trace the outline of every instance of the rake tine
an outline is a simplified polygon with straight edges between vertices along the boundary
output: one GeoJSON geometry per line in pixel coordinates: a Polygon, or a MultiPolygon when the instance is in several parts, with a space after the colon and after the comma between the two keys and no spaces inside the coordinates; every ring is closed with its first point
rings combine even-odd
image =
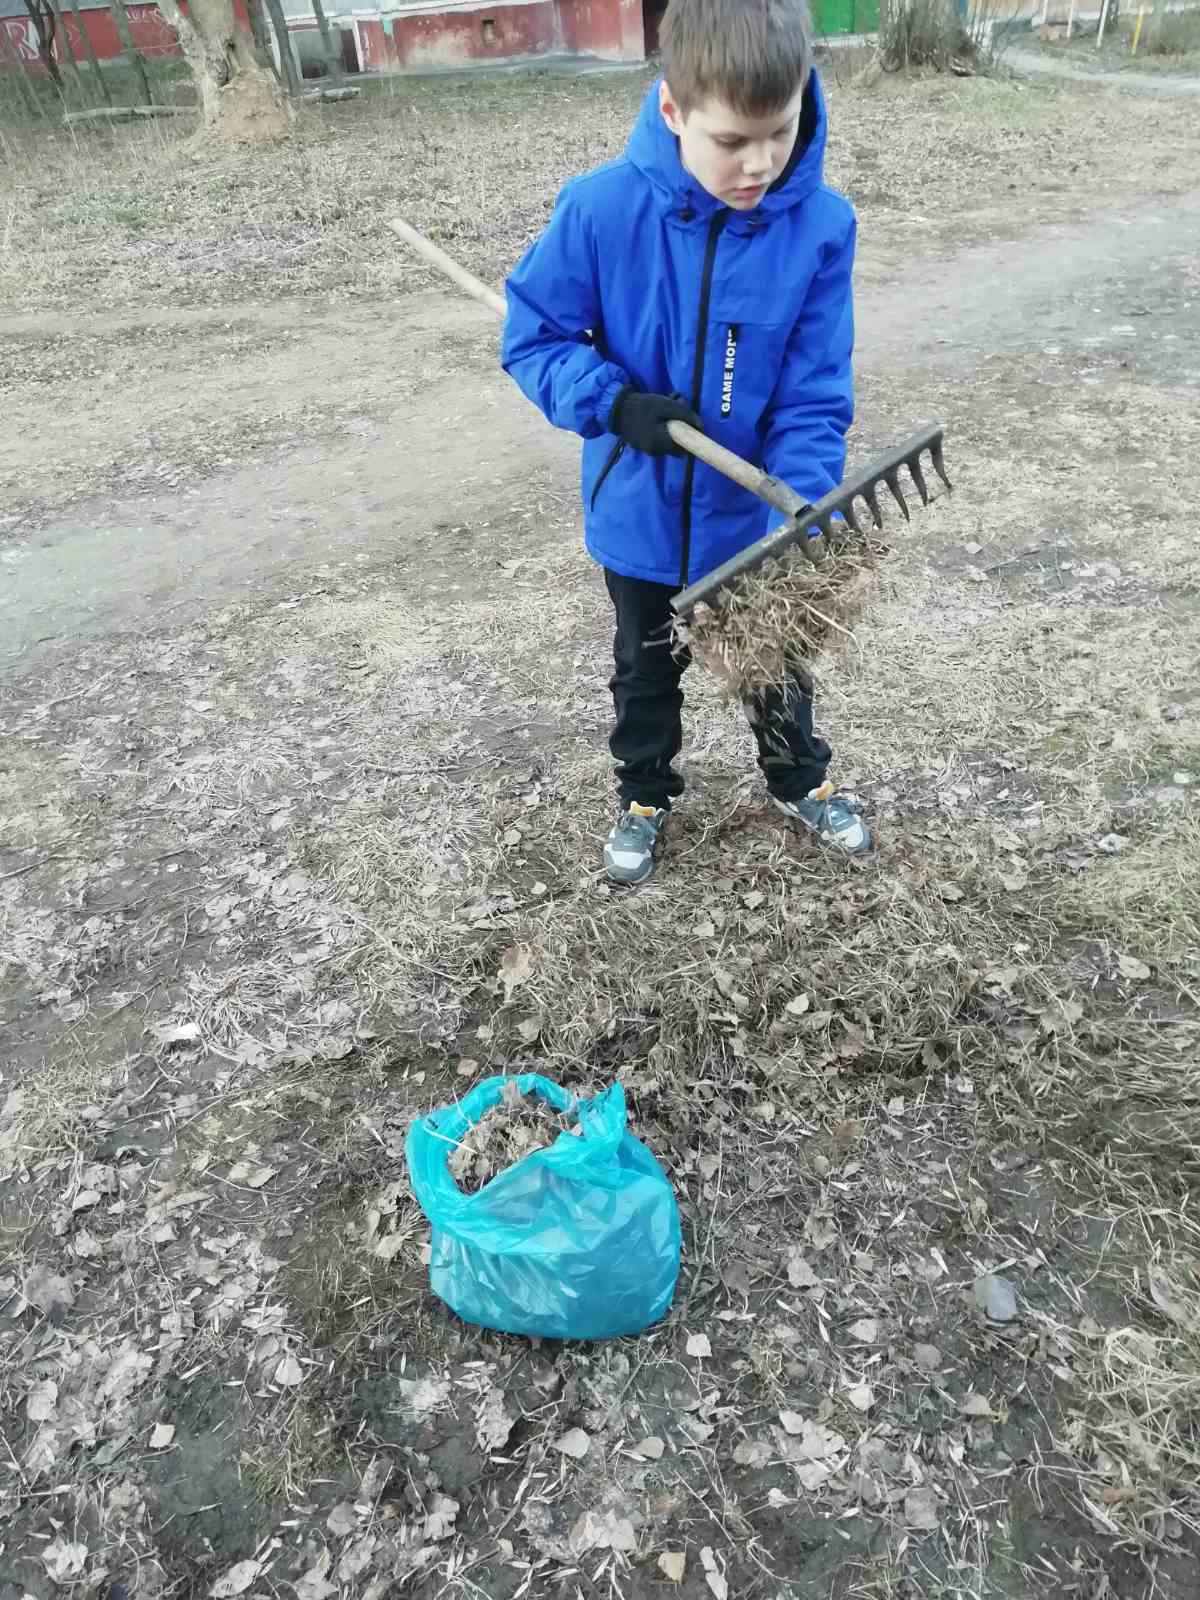
{"type": "Polygon", "coordinates": [[[877,530],[882,530],[884,526],[883,517],[877,491],[877,483],[871,483],[863,490],[863,497],[870,510],[874,525],[877,530]]]}
{"type": "Polygon", "coordinates": [[[894,468],[884,474],[884,480],[897,503],[906,521],[912,521],[908,506],[901,487],[897,469],[894,468]]]}
{"type": "Polygon", "coordinates": [[[907,462],[910,473],[919,495],[923,506],[928,506],[930,502],[930,497],[919,454],[914,454],[907,462]]]}
{"type": "Polygon", "coordinates": [[[861,537],[865,519],[863,510],[852,503],[861,496],[877,529],[885,528],[881,494],[884,484],[907,521],[911,521],[910,510],[900,480],[900,469],[906,464],[913,473],[913,483],[927,501],[927,472],[919,458],[928,448],[937,477],[949,488],[942,455],[942,428],[932,424],[852,474],[814,506],[800,505],[791,513],[792,521],[773,531],[676,595],[671,602],[676,615],[686,618],[700,603],[709,603],[727,587],[765,563],[797,548],[808,561],[819,562],[838,553],[855,533],[861,537]]]}

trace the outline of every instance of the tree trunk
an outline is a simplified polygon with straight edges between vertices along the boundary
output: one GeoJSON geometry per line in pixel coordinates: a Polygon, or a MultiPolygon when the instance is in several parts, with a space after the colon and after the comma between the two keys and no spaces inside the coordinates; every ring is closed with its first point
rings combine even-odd
{"type": "Polygon", "coordinates": [[[276,69],[267,22],[263,11],[262,0],[246,0],[246,8],[250,23],[255,46],[256,59],[260,67],[275,73],[276,69]]]}
{"type": "Polygon", "coordinates": [[[69,70],[69,74],[75,86],[81,106],[85,106],[89,103],[83,79],[70,39],[69,32],[65,24],[59,0],[49,0],[55,23],[56,33],[63,58],[69,70]]]}
{"type": "Polygon", "coordinates": [[[83,20],[78,0],[71,0],[72,11],[77,28],[80,34],[91,71],[100,88],[105,104],[112,105],[112,98],[108,84],[95,53],[93,45],[83,20]]]}
{"type": "Polygon", "coordinates": [[[289,31],[282,8],[281,0],[264,0],[275,34],[282,77],[290,96],[297,99],[302,91],[289,31]]]}
{"type": "Polygon", "coordinates": [[[338,34],[339,48],[334,48],[330,27],[321,0],[310,0],[317,20],[324,55],[329,74],[336,84],[341,84],[343,72],[340,54],[340,29],[338,34]]]}
{"type": "Polygon", "coordinates": [[[27,66],[9,33],[4,27],[0,25],[0,49],[12,63],[11,75],[19,85],[18,91],[31,115],[43,118],[47,118],[47,112],[35,87],[30,78],[27,66]]]}
{"type": "Polygon", "coordinates": [[[159,9],[176,34],[197,86],[202,115],[202,133],[233,143],[268,143],[288,136],[289,113],[270,74],[256,62],[253,39],[235,15],[233,0],[190,0],[188,16],[181,11],[178,0],[158,0],[159,9]]]}
{"type": "Polygon", "coordinates": [[[63,79],[54,56],[54,45],[56,29],[56,18],[47,0],[23,0],[37,37],[39,56],[60,97],[65,98],[63,79]]]}
{"type": "Polygon", "coordinates": [[[152,104],[153,100],[144,61],[135,46],[130,23],[124,0],[109,0],[117,32],[121,42],[125,56],[140,83],[144,104],[152,104]]]}

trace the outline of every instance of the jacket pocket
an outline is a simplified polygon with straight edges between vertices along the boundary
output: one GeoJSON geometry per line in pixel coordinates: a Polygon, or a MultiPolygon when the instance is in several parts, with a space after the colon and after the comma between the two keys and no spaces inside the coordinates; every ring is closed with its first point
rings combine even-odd
{"type": "Polygon", "coordinates": [[[624,440],[617,440],[601,468],[591,492],[589,504],[590,509],[595,510],[597,499],[606,480],[623,455],[627,446],[624,440]]]}

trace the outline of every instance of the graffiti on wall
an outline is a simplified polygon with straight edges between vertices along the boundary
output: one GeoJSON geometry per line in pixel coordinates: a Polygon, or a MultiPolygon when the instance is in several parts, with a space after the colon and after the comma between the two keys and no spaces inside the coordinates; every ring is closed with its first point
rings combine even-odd
{"type": "MultiPolygon", "coordinates": [[[[134,4],[127,6],[134,45],[140,53],[148,57],[179,54],[178,40],[156,4],[134,4]]],[[[37,35],[32,19],[25,17],[0,19],[0,29],[20,61],[35,66],[41,64],[37,35]]],[[[110,11],[106,7],[82,11],[86,27],[96,53],[102,60],[121,54],[120,43],[110,11]]],[[[64,60],[68,51],[78,60],[84,59],[86,54],[78,25],[72,16],[64,16],[55,36],[54,53],[56,61],[64,60]]],[[[0,50],[0,70],[12,64],[12,55],[8,49],[0,50]]]]}

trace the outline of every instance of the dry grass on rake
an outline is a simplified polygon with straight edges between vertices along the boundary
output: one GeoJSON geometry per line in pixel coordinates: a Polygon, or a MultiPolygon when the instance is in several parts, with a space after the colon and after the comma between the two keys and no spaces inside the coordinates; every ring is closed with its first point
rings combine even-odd
{"type": "Polygon", "coordinates": [[[795,548],[736,581],[711,604],[698,606],[691,618],[676,625],[676,642],[689,648],[695,660],[712,673],[729,693],[744,699],[786,682],[797,666],[808,669],[821,655],[851,642],[855,624],[869,600],[880,562],[889,555],[889,547],[874,538],[831,541],[823,559],[815,563],[795,548]]]}

